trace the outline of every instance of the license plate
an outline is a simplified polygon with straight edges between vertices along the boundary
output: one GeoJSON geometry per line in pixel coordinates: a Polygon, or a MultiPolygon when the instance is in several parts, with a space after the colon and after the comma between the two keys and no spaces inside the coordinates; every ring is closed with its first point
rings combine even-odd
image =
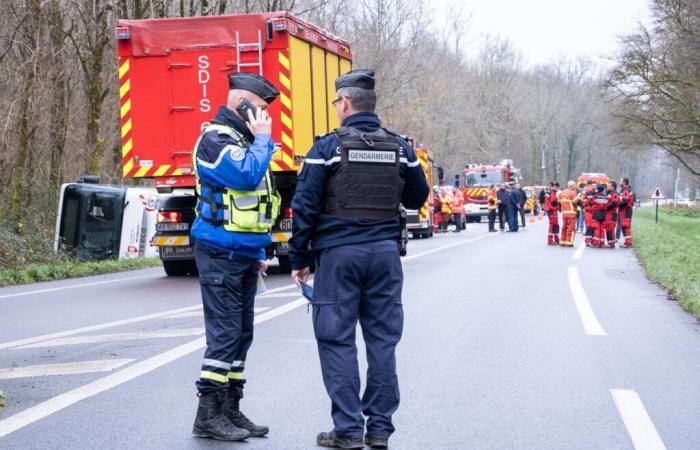
{"type": "Polygon", "coordinates": [[[194,252],[193,253],[194,247],[192,246],[164,246],[160,248],[163,256],[192,256],[194,252]]]}
{"type": "Polygon", "coordinates": [[[155,225],[157,231],[185,231],[189,230],[189,223],[159,223],[155,225]]]}
{"type": "Polygon", "coordinates": [[[288,252],[289,250],[289,244],[287,243],[278,243],[278,245],[277,247],[279,251],[288,252]]]}
{"type": "Polygon", "coordinates": [[[288,218],[287,218],[280,220],[280,231],[285,232],[291,232],[292,230],[292,219],[288,218]]]}

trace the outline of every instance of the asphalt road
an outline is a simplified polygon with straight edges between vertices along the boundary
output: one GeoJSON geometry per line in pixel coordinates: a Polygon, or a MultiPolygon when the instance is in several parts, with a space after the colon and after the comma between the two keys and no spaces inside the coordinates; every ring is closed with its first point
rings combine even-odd
{"type": "MultiPolygon", "coordinates": [[[[405,333],[397,354],[403,403],[395,416],[397,431],[390,441],[392,449],[700,449],[700,325],[657,287],[646,280],[632,251],[547,248],[545,222],[538,222],[519,233],[487,233],[485,224],[471,225],[467,231],[411,241],[404,265],[405,333]]],[[[268,292],[257,297],[256,337],[246,365],[247,387],[242,409],[252,418],[271,427],[270,437],[232,444],[189,437],[196,407],[194,381],[198,375],[203,345],[199,291],[196,279],[165,277],[159,268],[110,275],[0,289],[0,386],[8,405],[0,411],[0,449],[201,449],[205,448],[314,449],[316,432],[331,430],[330,404],[323,389],[310,314],[286,275],[272,275],[266,280],[268,292]]]]}

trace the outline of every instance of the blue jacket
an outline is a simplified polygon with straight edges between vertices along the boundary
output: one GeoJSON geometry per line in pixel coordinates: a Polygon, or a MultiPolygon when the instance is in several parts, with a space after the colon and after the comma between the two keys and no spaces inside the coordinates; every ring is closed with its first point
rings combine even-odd
{"type": "MultiPolygon", "coordinates": [[[[255,190],[267,172],[274,148],[270,135],[264,134],[253,136],[244,122],[225,106],[221,106],[212,123],[222,124],[233,128],[244,136],[247,141],[253,144],[244,149],[244,157],[240,158],[241,148],[232,136],[215,131],[205,133],[196,149],[197,173],[200,180],[214,186],[246,191],[255,190]]],[[[194,222],[191,233],[195,239],[213,247],[261,260],[266,258],[264,249],[272,243],[270,233],[245,233],[224,231],[223,226],[215,226],[197,217],[194,222]]]]}
{"type": "MultiPolygon", "coordinates": [[[[400,234],[400,226],[399,217],[378,221],[370,221],[332,216],[321,212],[326,175],[337,168],[341,162],[332,158],[339,143],[334,134],[329,134],[316,141],[308,153],[302,171],[298,179],[292,204],[293,214],[293,236],[290,242],[290,260],[293,270],[310,266],[312,252],[343,245],[367,243],[385,240],[397,240],[400,234]]],[[[417,157],[409,145],[402,139],[397,137],[405,155],[401,162],[401,171],[405,181],[402,203],[407,209],[419,209],[424,203],[429,193],[429,188],[417,157]]],[[[364,112],[352,115],[343,121],[343,126],[353,127],[366,132],[376,131],[381,125],[377,114],[364,112]]]]}
{"type": "Polygon", "coordinates": [[[519,209],[524,203],[524,194],[522,193],[517,189],[513,188],[510,193],[510,205],[508,206],[511,206],[515,209],[519,209]]]}

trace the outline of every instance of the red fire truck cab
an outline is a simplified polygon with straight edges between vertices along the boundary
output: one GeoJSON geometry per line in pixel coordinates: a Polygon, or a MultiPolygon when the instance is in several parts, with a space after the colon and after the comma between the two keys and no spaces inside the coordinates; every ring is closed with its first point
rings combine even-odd
{"type": "Polygon", "coordinates": [[[339,125],[330,104],[334,97],[334,79],[351,69],[352,54],[348,43],[286,12],[274,13],[143,20],[119,20],[116,33],[119,62],[119,82],[123,177],[132,179],[151,178],[160,192],[169,192],[169,196],[159,201],[157,230],[152,244],[159,247],[159,254],[169,275],[177,275],[195,271],[193,260],[193,243],[189,236],[196,200],[192,189],[195,184],[192,163],[192,150],[201,130],[214,116],[219,106],[225,104],[228,91],[227,75],[236,72],[252,72],[262,74],[280,90],[281,96],[268,108],[273,122],[273,136],[277,149],[271,165],[276,184],[282,196],[282,212],[273,230],[273,246],[268,254],[278,258],[282,269],[289,269],[287,252],[291,229],[291,199],[296,183],[297,172],[316,135],[325,134],[339,125]]]}

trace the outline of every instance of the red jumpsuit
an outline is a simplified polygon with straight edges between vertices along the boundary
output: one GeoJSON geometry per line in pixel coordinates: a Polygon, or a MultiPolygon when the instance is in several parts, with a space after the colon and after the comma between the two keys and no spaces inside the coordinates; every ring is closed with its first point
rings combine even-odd
{"type": "Polygon", "coordinates": [[[608,248],[616,248],[616,231],[618,216],[618,207],[620,199],[619,195],[614,191],[608,193],[608,200],[605,219],[603,226],[605,233],[608,248]]]}
{"type": "Polygon", "coordinates": [[[559,201],[557,197],[557,193],[555,189],[553,189],[545,199],[545,210],[548,215],[549,224],[548,235],[548,245],[559,245],[559,223],[558,219],[559,211],[559,201]]]}
{"type": "Polygon", "coordinates": [[[559,200],[561,205],[562,217],[561,246],[566,246],[570,247],[573,246],[576,222],[576,212],[574,202],[577,195],[575,191],[567,188],[562,191],[559,195],[559,200]]]}
{"type": "Polygon", "coordinates": [[[593,234],[591,240],[591,246],[598,248],[603,248],[605,241],[604,227],[603,225],[605,221],[608,201],[607,195],[603,192],[598,192],[591,201],[590,204],[593,234]]]}
{"type": "Polygon", "coordinates": [[[632,247],[632,239],[631,226],[633,207],[635,203],[635,195],[629,187],[622,187],[620,198],[619,212],[620,216],[620,225],[625,239],[622,247],[632,247]]]}

